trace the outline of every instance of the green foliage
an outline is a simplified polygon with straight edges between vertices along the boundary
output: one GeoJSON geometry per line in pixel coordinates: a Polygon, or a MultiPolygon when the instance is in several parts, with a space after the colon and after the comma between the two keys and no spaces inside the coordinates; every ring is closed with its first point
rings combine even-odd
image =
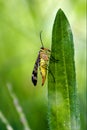
{"type": "Polygon", "coordinates": [[[79,112],[77,96],[76,83],[75,65],[74,60],[74,51],[73,38],[70,26],[68,21],[65,15],[61,9],[58,10],[60,11],[58,11],[54,22],[52,34],[52,43],[51,56],[49,66],[50,71],[49,72],[48,83],[48,87],[49,113],[49,122],[50,130],[79,130],[79,112]],[[55,61],[51,61],[53,57],[55,61]],[[54,82],[53,77],[54,76],[55,80],[54,82]],[[58,60],[60,61],[57,61],[58,60]],[[53,73],[53,76],[52,75],[53,73]]]}
{"type": "MultiPolygon", "coordinates": [[[[0,0],[0,111],[3,115],[9,124],[10,125],[11,125],[14,130],[24,130],[24,128],[19,115],[14,104],[14,102],[11,97],[11,95],[7,87],[7,83],[11,83],[13,92],[17,97],[20,105],[22,109],[28,123],[31,129],[32,130],[48,130],[47,109],[48,102],[47,101],[47,88],[46,81],[44,87],[41,87],[41,79],[39,79],[40,75],[38,78],[38,84],[36,88],[34,88],[32,83],[31,80],[31,75],[34,63],[41,45],[39,37],[39,33],[42,29],[43,33],[43,37],[42,39],[44,43],[44,46],[50,49],[51,41],[50,43],[51,37],[51,33],[53,22],[56,12],[61,4],[61,7],[66,13],[71,24],[74,35],[75,51],[75,59],[77,75],[78,93],[79,93],[80,101],[81,129],[82,130],[86,130],[87,121],[86,120],[86,105],[85,101],[86,89],[86,82],[85,84],[86,78],[85,73],[86,68],[85,51],[86,53],[85,47],[86,49],[86,37],[85,28],[86,30],[85,21],[85,14],[86,16],[85,7],[85,1],[77,0],[78,1],[73,0],[69,1],[70,0],[63,1],[59,0],[49,0],[45,1],[39,0],[0,0]]],[[[1,116],[0,114],[0,130],[6,130],[6,123],[2,121],[1,116]]]]}

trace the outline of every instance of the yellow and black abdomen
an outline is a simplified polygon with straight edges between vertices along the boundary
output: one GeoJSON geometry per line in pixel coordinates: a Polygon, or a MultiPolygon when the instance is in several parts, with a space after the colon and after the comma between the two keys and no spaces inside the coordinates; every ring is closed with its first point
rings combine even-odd
{"type": "Polygon", "coordinates": [[[43,60],[45,59],[41,59],[40,62],[40,67],[39,65],[41,75],[42,77],[42,85],[44,85],[45,79],[46,81],[47,69],[47,65],[46,61],[43,60]]]}
{"type": "Polygon", "coordinates": [[[40,71],[42,78],[42,84],[43,86],[46,79],[47,71],[48,65],[48,61],[49,59],[47,53],[46,54],[45,50],[41,50],[40,53],[40,58],[39,65],[40,71]]]}

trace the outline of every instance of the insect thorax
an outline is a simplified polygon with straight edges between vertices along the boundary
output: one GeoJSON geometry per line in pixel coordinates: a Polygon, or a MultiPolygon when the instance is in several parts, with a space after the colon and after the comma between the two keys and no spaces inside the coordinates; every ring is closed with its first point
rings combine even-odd
{"type": "Polygon", "coordinates": [[[40,55],[40,59],[43,59],[45,61],[49,61],[50,54],[50,50],[46,48],[41,48],[39,53],[40,55]]]}

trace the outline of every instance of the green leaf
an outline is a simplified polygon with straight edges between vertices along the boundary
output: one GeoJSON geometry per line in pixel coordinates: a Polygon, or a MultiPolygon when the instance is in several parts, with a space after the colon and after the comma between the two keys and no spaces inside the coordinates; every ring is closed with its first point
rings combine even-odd
{"type": "Polygon", "coordinates": [[[79,108],[77,96],[76,79],[75,67],[74,56],[74,50],[73,37],[71,29],[68,21],[65,15],[61,9],[59,9],[56,16],[53,27],[52,36],[52,40],[51,55],[49,64],[48,81],[48,95],[49,111],[48,109],[49,126],[50,130],[78,130],[80,129],[79,122],[79,108]]]}

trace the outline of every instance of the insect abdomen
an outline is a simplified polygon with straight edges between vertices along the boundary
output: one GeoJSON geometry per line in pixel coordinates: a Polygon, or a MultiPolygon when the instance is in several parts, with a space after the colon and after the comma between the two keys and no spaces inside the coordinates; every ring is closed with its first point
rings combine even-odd
{"type": "Polygon", "coordinates": [[[46,53],[44,49],[40,51],[40,71],[42,78],[42,87],[44,84],[46,79],[47,71],[47,69],[48,59],[49,61],[48,56],[46,53]]]}

